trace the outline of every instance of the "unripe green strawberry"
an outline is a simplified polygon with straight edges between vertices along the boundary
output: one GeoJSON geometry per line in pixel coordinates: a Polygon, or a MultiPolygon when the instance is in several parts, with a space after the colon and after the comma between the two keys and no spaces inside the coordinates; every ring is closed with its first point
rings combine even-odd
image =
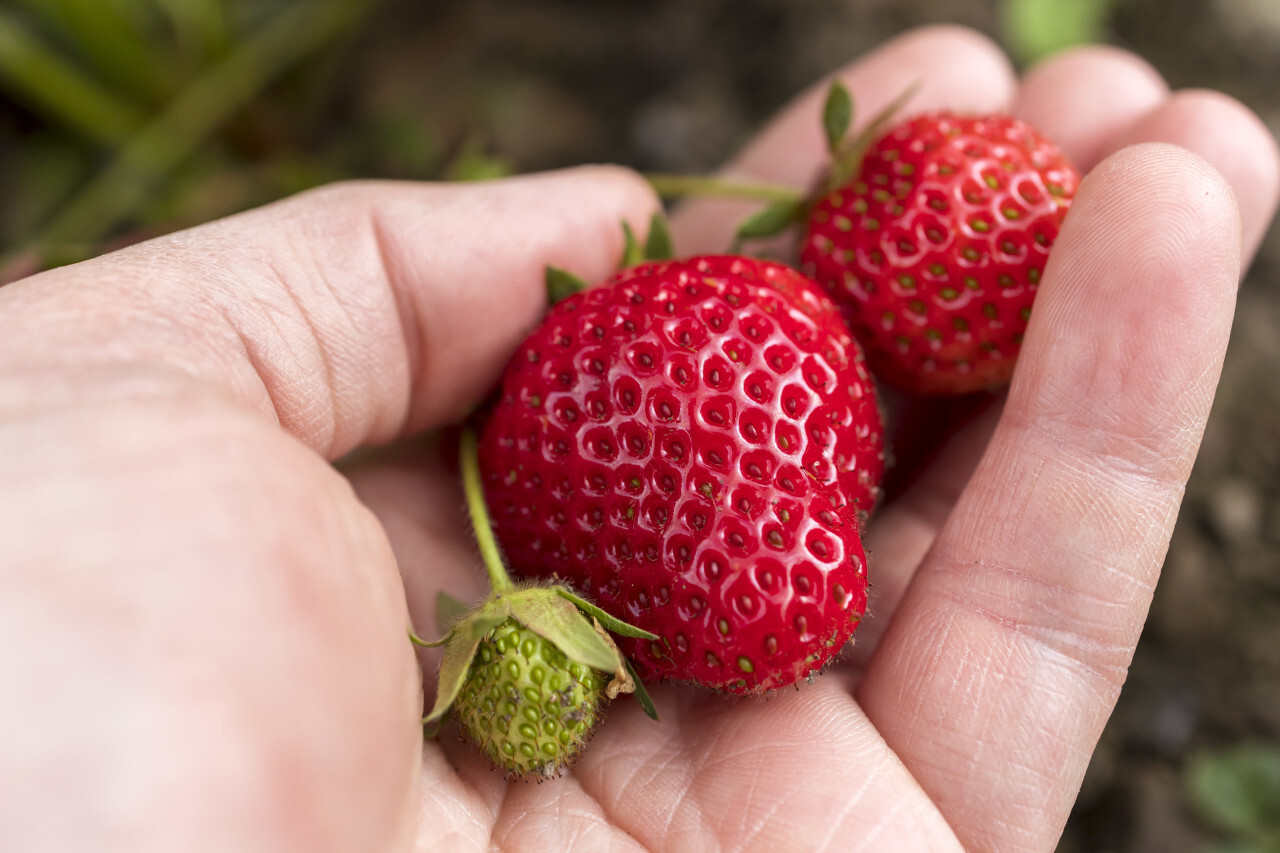
{"type": "Polygon", "coordinates": [[[514,775],[550,775],[578,753],[600,716],[607,679],[601,672],[568,659],[557,646],[511,618],[482,638],[454,709],[468,737],[494,761],[514,775]]]}
{"type": "Polygon", "coordinates": [[[448,631],[438,642],[424,642],[410,631],[410,639],[422,646],[445,646],[434,707],[423,720],[425,734],[433,737],[448,712],[453,711],[468,738],[511,777],[553,776],[576,757],[600,716],[601,704],[623,692],[635,692],[644,710],[656,719],[653,705],[605,629],[630,637],[654,641],[657,637],[613,617],[561,585],[516,587],[508,576],[490,527],[480,484],[474,433],[463,431],[460,460],[467,501],[480,550],[493,589],[488,598],[472,609],[441,592],[437,602],[437,622],[448,631]]]}

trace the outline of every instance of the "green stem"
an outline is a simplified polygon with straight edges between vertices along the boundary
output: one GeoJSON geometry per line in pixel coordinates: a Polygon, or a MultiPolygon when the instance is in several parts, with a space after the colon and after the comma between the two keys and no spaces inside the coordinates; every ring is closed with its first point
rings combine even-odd
{"type": "Polygon", "coordinates": [[[728,179],[706,176],[649,173],[644,176],[660,196],[675,197],[690,195],[722,197],[774,203],[778,202],[799,203],[804,200],[804,194],[788,187],[762,183],[736,182],[728,179]]]}
{"type": "Polygon", "coordinates": [[[473,525],[478,546],[493,590],[501,594],[515,588],[507,572],[489,518],[485,502],[479,468],[476,433],[468,427],[463,431],[460,443],[459,457],[464,489],[469,515],[473,525]]]}

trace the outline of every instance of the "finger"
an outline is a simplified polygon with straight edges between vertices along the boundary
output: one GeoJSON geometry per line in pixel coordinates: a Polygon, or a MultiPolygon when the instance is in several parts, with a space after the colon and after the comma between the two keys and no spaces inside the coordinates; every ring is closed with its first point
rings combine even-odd
{"type": "MultiPolygon", "coordinates": [[[[1032,71],[1018,96],[1015,109],[1065,142],[1081,163],[1091,165],[1088,150],[1112,151],[1123,145],[1159,141],[1181,145],[1209,160],[1230,182],[1241,208],[1246,262],[1258,246],[1273,217],[1280,188],[1280,157],[1274,140],[1257,117],[1238,102],[1219,94],[1193,91],[1159,97],[1163,84],[1142,61],[1111,49],[1089,48],[1064,54],[1032,71]],[[1117,126],[1127,117],[1130,125],[1117,126]]],[[[852,659],[862,664],[872,655],[878,638],[892,618],[896,605],[950,510],[950,500],[960,493],[986,444],[981,425],[966,427],[966,435],[949,438],[930,464],[930,471],[897,501],[884,508],[868,533],[867,546],[873,561],[873,615],[860,630],[852,659]]]]}
{"type": "MultiPolygon", "coordinates": [[[[837,73],[853,95],[860,123],[877,114],[915,83],[922,86],[905,108],[912,112],[942,107],[979,111],[1006,109],[1014,93],[1014,74],[1006,58],[996,45],[977,32],[953,26],[937,26],[911,31],[837,73]]],[[[814,86],[790,104],[723,170],[727,177],[763,181],[805,190],[828,161],[820,115],[829,81],[814,86]]],[[[684,204],[672,215],[672,227],[679,249],[686,253],[726,251],[738,224],[759,205],[701,198],[684,204]]]]}
{"type": "MultiPolygon", "coordinates": [[[[385,530],[400,569],[411,621],[416,633],[427,639],[440,638],[448,627],[436,621],[435,603],[441,591],[466,604],[478,603],[487,592],[486,574],[475,546],[457,474],[451,473],[438,438],[408,444],[344,470],[362,503],[371,509],[385,530]]],[[[440,650],[418,648],[425,673],[434,673],[440,650]]],[[[434,685],[427,683],[428,698],[434,695],[434,685]]]]}
{"type": "Polygon", "coordinates": [[[157,368],[209,383],[268,416],[331,459],[362,443],[383,441],[461,416],[484,394],[515,345],[544,309],[543,268],[551,262],[589,279],[602,278],[616,266],[622,247],[620,220],[643,223],[656,203],[638,177],[617,168],[585,168],[484,184],[432,185],[377,183],[338,185],[10,285],[0,291],[0,355],[20,360],[28,372],[76,377],[118,367],[157,368]]]}
{"type": "Polygon", "coordinates": [[[1117,146],[1154,142],[1164,142],[1182,146],[1208,160],[1229,182],[1239,203],[1243,225],[1244,262],[1246,266],[1254,256],[1274,217],[1280,192],[1280,153],[1275,139],[1262,121],[1244,105],[1224,94],[1201,90],[1185,90],[1175,94],[1132,126],[1116,140],[1117,146]]]}
{"type": "Polygon", "coordinates": [[[1132,53],[1111,47],[1091,46],[1057,54],[1031,69],[1024,77],[1012,111],[1056,142],[1082,174],[1093,168],[1104,156],[1118,148],[1117,140],[1141,118],[1164,103],[1169,97],[1168,87],[1154,67],[1132,53]]]}
{"type": "Polygon", "coordinates": [[[943,851],[961,849],[949,828],[837,679],[824,678],[798,692],[782,691],[771,698],[735,701],[682,688],[659,687],[653,696],[664,717],[656,725],[629,703],[613,712],[573,771],[583,790],[602,806],[611,821],[652,850],[844,851],[848,850],[943,851]]]}
{"type": "Polygon", "coordinates": [[[987,445],[1001,410],[1000,401],[993,399],[983,412],[943,438],[936,454],[904,493],[873,518],[867,529],[864,543],[871,567],[868,611],[856,633],[848,661],[855,667],[863,667],[871,660],[881,638],[890,625],[915,573],[947,518],[987,445]]]}
{"type": "MultiPolygon", "coordinates": [[[[410,782],[417,762],[419,678],[404,632],[404,600],[390,550],[373,516],[352,498],[350,485],[312,452],[262,418],[215,395],[177,392],[151,374],[134,377],[138,397],[123,403],[90,391],[43,405],[16,391],[30,380],[7,360],[0,369],[0,617],[0,680],[0,754],[5,755],[5,779],[23,779],[21,787],[0,782],[0,849],[184,850],[323,849],[388,850],[413,827],[410,782]]],[[[53,398],[71,394],[76,379],[67,376],[53,398]]]]}
{"type": "MultiPolygon", "coordinates": [[[[974,422],[967,420],[956,434],[942,426],[951,407],[928,400],[933,404],[920,413],[907,410],[892,443],[897,462],[889,477],[902,480],[904,470],[920,472],[908,476],[910,487],[895,499],[892,484],[886,484],[890,499],[868,530],[865,543],[874,567],[868,614],[858,632],[849,660],[856,668],[867,664],[910,582],[984,450],[999,413],[994,409],[974,422]],[[913,422],[926,432],[921,441],[905,441],[901,432],[913,422]]],[[[1055,55],[1031,70],[1021,82],[1010,111],[1044,131],[1082,172],[1093,167],[1101,156],[1130,125],[1168,98],[1168,89],[1157,72],[1143,60],[1127,52],[1107,47],[1087,47],[1055,55]]]]}
{"type": "MultiPolygon", "coordinates": [[[[674,843],[704,849],[845,849],[850,832],[874,838],[886,849],[959,850],[948,827],[850,698],[847,688],[834,676],[814,684],[802,694],[782,693],[765,702],[735,702],[682,688],[659,687],[653,692],[663,720],[654,724],[628,697],[615,700],[603,725],[572,771],[553,785],[511,787],[468,745],[458,745],[450,733],[426,744],[419,837],[425,850],[489,837],[513,844],[532,833],[560,843],[555,848],[659,849],[674,843]]],[[[443,477],[434,447],[418,446],[350,470],[357,493],[382,521],[403,572],[415,625],[440,631],[429,611],[437,588],[467,599],[483,594],[483,575],[468,539],[451,478],[443,477]]],[[[427,673],[434,673],[438,654],[423,649],[427,673]]],[[[435,689],[428,676],[428,703],[435,689]]]]}
{"type": "Polygon", "coordinates": [[[1172,146],[1148,145],[1124,150],[1099,166],[1084,182],[1054,250],[1003,415],[991,443],[910,588],[861,683],[859,696],[869,716],[942,809],[966,846],[982,849],[1050,849],[1059,835],[1098,736],[1114,704],[1140,631],[1211,402],[1227,339],[1239,271],[1240,221],[1234,197],[1222,177],[1200,158],[1172,146]]]}

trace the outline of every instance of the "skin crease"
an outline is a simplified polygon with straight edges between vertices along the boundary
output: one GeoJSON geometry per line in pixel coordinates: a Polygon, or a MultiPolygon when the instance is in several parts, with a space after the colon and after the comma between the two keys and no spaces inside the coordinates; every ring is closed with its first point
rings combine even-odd
{"type": "MultiPolygon", "coordinates": [[[[616,702],[580,764],[555,783],[509,783],[451,735],[420,745],[420,670],[434,673],[435,653],[414,657],[403,631],[436,634],[431,608],[437,589],[474,600],[484,591],[453,476],[441,469],[431,439],[411,439],[336,470],[327,460],[448,424],[473,406],[542,309],[541,270],[547,262],[602,279],[622,251],[618,221],[645,222],[656,201],[634,174],[594,167],[475,186],[343,184],[0,288],[0,624],[0,848],[17,851],[282,850],[1053,850],[1133,653],[1216,385],[1240,274],[1275,211],[1280,156],[1256,117],[1221,95],[1169,92],[1149,66],[1118,51],[1083,51],[1048,60],[1020,84],[995,46],[969,31],[946,27],[912,31],[841,72],[867,115],[918,78],[925,85],[910,108],[1010,109],[1041,124],[1088,173],[1046,273],[1012,391],[949,439],[867,532],[875,598],[848,663],[800,690],[742,702],[663,685],[652,692],[664,719],[654,725],[627,698],[616,702]]],[[[807,184],[821,161],[817,87],[785,111],[727,168],[730,173],[807,184]]],[[[683,253],[721,249],[741,207],[698,201],[674,218],[683,253]]]]}

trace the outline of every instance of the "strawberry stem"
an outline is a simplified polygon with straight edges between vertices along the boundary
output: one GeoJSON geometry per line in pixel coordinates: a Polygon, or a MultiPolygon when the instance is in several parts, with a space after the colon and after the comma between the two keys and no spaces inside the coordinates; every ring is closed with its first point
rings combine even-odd
{"type": "Polygon", "coordinates": [[[659,195],[670,198],[688,195],[711,196],[769,202],[780,202],[801,203],[804,199],[803,193],[788,187],[756,182],[737,182],[727,179],[707,176],[649,173],[644,176],[659,195]]]}
{"type": "Polygon", "coordinates": [[[474,430],[468,428],[463,431],[460,442],[459,458],[467,507],[481,555],[492,588],[495,593],[509,592],[515,587],[506,570],[500,550],[489,519],[479,468],[477,440],[474,430]]]}

